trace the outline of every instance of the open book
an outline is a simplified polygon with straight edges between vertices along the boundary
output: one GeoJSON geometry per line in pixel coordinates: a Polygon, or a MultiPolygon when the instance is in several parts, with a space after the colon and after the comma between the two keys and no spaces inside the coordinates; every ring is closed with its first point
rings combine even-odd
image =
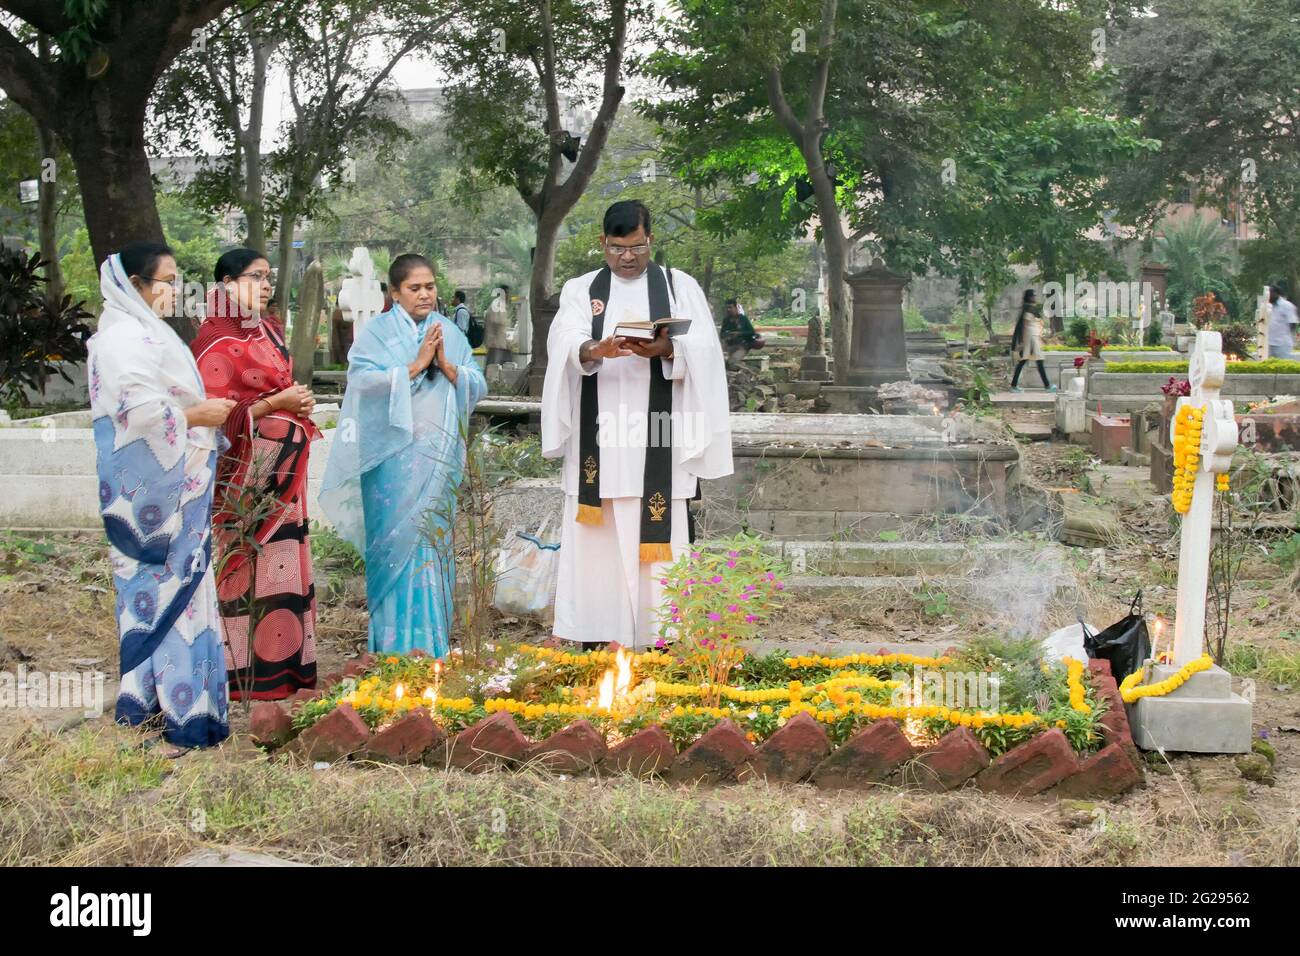
{"type": "Polygon", "coordinates": [[[649,340],[655,337],[660,327],[667,327],[669,336],[678,336],[687,332],[691,324],[691,320],[685,319],[666,318],[650,322],[619,322],[614,329],[613,336],[642,340],[649,340]]]}

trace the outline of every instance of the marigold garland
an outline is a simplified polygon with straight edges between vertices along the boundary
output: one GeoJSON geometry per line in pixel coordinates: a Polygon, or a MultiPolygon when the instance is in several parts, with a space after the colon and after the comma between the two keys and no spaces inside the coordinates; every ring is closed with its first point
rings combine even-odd
{"type": "Polygon", "coordinates": [[[793,669],[803,669],[817,667],[852,666],[861,665],[877,667],[897,664],[927,666],[940,666],[950,663],[952,659],[946,656],[936,657],[926,657],[903,653],[894,653],[884,655],[862,654],[847,655],[833,658],[820,655],[809,655],[786,658],[784,662],[787,667],[793,669]]]}
{"type": "Polygon", "coordinates": [[[797,679],[782,687],[751,690],[725,685],[701,684],[685,684],[654,681],[654,696],[685,698],[690,697],[718,697],[740,703],[766,703],[787,699],[800,699],[805,692],[838,691],[854,687],[873,689],[891,690],[899,685],[898,681],[882,680],[871,675],[842,673],[832,678],[806,687],[797,679]]]}
{"type": "Polygon", "coordinates": [[[1174,467],[1172,501],[1174,509],[1181,514],[1186,514],[1190,509],[1196,477],[1199,465],[1203,421],[1206,410],[1204,406],[1185,405],[1178,411],[1174,422],[1173,459],[1174,467]]]}
{"type": "Polygon", "coordinates": [[[1084,663],[1066,656],[1063,660],[1067,670],[1067,682],[1070,703],[1073,710],[1089,715],[1093,709],[1086,703],[1086,692],[1081,679],[1084,669],[1084,663]]]}
{"type": "MultiPolygon", "coordinates": [[[[1043,718],[1030,712],[1014,713],[967,713],[940,706],[888,706],[865,703],[849,704],[834,708],[818,708],[807,702],[791,703],[776,713],[783,721],[805,711],[820,723],[832,723],[851,715],[867,717],[871,719],[888,719],[901,720],[934,718],[956,725],[979,729],[988,727],[1022,728],[1041,723],[1043,718]]],[[[678,705],[669,713],[674,717],[693,715],[708,716],[720,719],[738,715],[724,708],[678,705]]],[[[764,707],[762,712],[769,713],[771,708],[764,707]]]]}
{"type": "MultiPolygon", "coordinates": [[[[617,652],[605,650],[597,650],[574,653],[558,649],[529,645],[519,645],[519,652],[539,659],[562,665],[607,665],[615,662],[617,652]]],[[[630,652],[634,666],[640,666],[661,664],[665,665],[674,663],[676,658],[672,655],[659,650],[652,650],[643,652],[630,652]]]]}
{"type": "Polygon", "coordinates": [[[1132,703],[1144,697],[1152,697],[1165,696],[1180,687],[1192,676],[1213,666],[1213,658],[1207,654],[1186,664],[1174,674],[1162,681],[1149,685],[1142,685],[1146,670],[1140,669],[1127,677],[1121,682],[1119,690],[1124,703],[1132,703]]]}

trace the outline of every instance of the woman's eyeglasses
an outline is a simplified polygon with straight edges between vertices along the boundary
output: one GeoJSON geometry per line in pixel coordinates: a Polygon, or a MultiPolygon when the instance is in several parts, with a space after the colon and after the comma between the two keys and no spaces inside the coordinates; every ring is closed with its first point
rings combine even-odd
{"type": "Polygon", "coordinates": [[[179,275],[169,279],[154,277],[140,277],[145,281],[169,286],[178,292],[182,289],[183,283],[182,277],[179,275]]]}
{"type": "Polygon", "coordinates": [[[250,278],[259,283],[264,281],[269,282],[271,277],[271,273],[268,269],[267,271],[248,272],[242,274],[237,278],[250,278]]]}

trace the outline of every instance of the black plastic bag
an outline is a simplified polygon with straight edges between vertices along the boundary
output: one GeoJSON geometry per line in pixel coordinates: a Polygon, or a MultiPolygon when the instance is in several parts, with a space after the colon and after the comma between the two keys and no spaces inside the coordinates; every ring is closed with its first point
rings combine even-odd
{"type": "Polygon", "coordinates": [[[1117,682],[1137,671],[1151,655],[1151,645],[1146,623],[1142,610],[1142,593],[1139,589],[1131,603],[1129,612],[1124,618],[1095,635],[1089,633],[1087,627],[1083,625],[1084,643],[1086,652],[1090,658],[1110,660],[1112,674],[1117,682]]]}

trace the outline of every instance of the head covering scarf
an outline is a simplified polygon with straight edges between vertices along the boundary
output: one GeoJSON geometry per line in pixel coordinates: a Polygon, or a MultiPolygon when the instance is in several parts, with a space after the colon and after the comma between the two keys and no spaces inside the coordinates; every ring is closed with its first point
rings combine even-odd
{"type": "Polygon", "coordinates": [[[123,583],[118,584],[123,674],[132,670],[153,653],[191,598],[208,565],[207,498],[192,495],[190,482],[201,479],[186,472],[186,451],[193,447],[215,453],[219,443],[216,428],[188,427],[178,411],[204,400],[203,384],[194,359],[175,331],[147,305],[128,277],[117,254],[104,261],[100,273],[104,312],[89,344],[91,357],[89,387],[95,431],[102,517],[110,543],[116,549],[115,574],[123,583]]]}

